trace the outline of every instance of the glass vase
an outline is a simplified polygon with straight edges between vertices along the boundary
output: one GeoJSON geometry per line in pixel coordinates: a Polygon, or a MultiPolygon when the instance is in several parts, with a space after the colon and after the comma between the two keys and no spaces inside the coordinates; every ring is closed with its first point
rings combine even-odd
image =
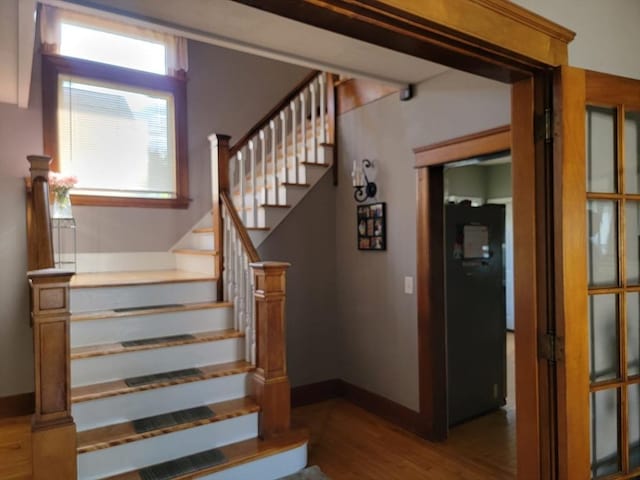
{"type": "Polygon", "coordinates": [[[69,190],[62,192],[54,192],[54,199],[53,203],[51,207],[51,217],[55,219],[68,219],[73,218],[69,190]]]}

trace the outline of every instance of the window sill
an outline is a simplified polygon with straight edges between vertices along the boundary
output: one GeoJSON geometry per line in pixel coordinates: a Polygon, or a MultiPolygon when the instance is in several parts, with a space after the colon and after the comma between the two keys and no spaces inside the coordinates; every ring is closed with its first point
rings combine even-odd
{"type": "Polygon", "coordinates": [[[188,208],[191,201],[189,198],[163,199],[140,198],[134,197],[111,197],[95,195],[71,195],[71,200],[72,206],[96,206],[119,207],[146,208],[161,208],[184,209],[188,208]]]}

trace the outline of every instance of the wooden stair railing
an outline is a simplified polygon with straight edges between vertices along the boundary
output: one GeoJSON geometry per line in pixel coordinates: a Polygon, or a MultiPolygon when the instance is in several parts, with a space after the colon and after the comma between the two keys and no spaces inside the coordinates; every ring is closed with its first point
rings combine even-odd
{"type": "Polygon", "coordinates": [[[70,280],[73,273],[54,268],[53,245],[49,204],[48,176],[51,159],[45,156],[29,156],[31,176],[27,193],[27,231],[30,298],[33,335],[35,374],[34,378],[35,398],[35,411],[32,421],[32,476],[34,480],[57,478],[76,478],[76,429],[71,413],[70,362],[70,340],[69,336],[70,308],[70,280]]]}
{"type": "MultiPolygon", "coordinates": [[[[228,159],[229,165],[224,174],[229,177],[229,185],[237,188],[240,195],[236,207],[245,226],[258,227],[258,206],[263,204],[274,205],[284,205],[284,200],[280,194],[280,186],[285,185],[302,183],[302,167],[309,164],[320,163],[320,150],[329,145],[335,146],[335,75],[314,70],[306,77],[273,108],[261,119],[229,150],[228,159]]],[[[325,163],[333,165],[334,175],[334,183],[337,184],[337,149],[333,148],[333,158],[325,163]]]]}
{"type": "Polygon", "coordinates": [[[257,368],[254,377],[254,389],[256,401],[261,408],[259,419],[259,436],[266,439],[290,429],[290,389],[286,366],[285,304],[287,263],[261,261],[244,225],[230,198],[227,171],[229,155],[229,136],[215,134],[210,136],[212,156],[212,176],[214,248],[221,253],[216,268],[219,273],[219,291],[223,299],[234,304],[234,327],[245,333],[245,359],[257,368]]]}

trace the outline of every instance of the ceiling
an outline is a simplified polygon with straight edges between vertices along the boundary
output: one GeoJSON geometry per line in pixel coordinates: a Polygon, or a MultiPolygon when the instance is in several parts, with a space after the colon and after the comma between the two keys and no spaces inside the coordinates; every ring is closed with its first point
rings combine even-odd
{"type": "MultiPolygon", "coordinates": [[[[188,38],[312,68],[316,68],[357,77],[369,78],[399,86],[422,81],[446,71],[446,67],[278,16],[228,0],[182,0],[178,1],[132,0],[40,0],[44,3],[75,9],[99,11],[101,15],[124,18],[131,23],[154,23],[158,28],[180,34],[188,38]]],[[[37,0],[1,0],[0,5],[0,61],[5,65],[15,65],[15,69],[7,69],[0,74],[0,101],[26,106],[24,100],[28,95],[35,28],[32,17],[37,0]]]]}

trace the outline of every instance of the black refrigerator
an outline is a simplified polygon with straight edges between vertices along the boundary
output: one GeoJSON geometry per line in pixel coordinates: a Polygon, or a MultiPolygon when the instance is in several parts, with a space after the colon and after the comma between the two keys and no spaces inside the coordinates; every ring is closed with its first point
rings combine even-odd
{"type": "Polygon", "coordinates": [[[445,292],[446,298],[448,415],[450,427],[489,412],[505,404],[506,398],[506,314],[503,257],[503,248],[505,232],[505,207],[501,205],[487,205],[476,207],[463,204],[445,205],[445,292]]]}

